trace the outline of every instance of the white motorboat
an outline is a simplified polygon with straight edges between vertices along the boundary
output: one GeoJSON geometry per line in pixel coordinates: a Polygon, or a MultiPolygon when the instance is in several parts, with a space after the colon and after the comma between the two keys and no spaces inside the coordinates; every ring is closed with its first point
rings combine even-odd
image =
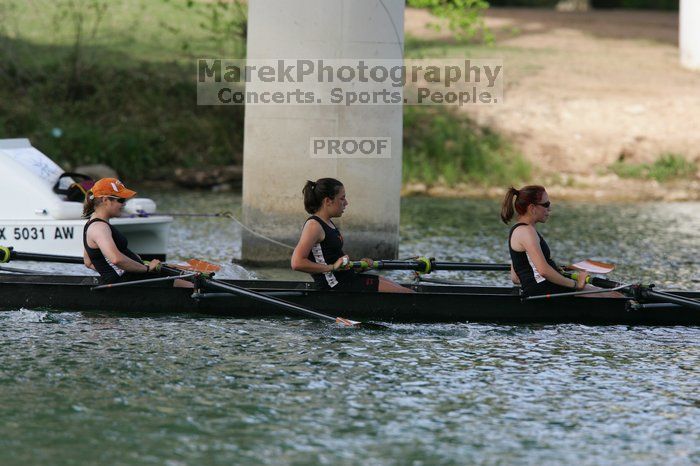
{"type": "MultiPolygon", "coordinates": [[[[64,176],[64,171],[54,161],[32,146],[28,139],[0,139],[0,245],[13,247],[18,251],[71,256],[81,256],[83,249],[82,241],[83,229],[86,220],[82,218],[82,203],[69,201],[65,194],[60,193],[61,189],[55,189],[60,178],[59,188],[74,182],[71,178],[64,176]]],[[[169,227],[173,217],[156,215],[156,203],[150,199],[136,197],[125,203],[124,216],[110,220],[128,239],[130,248],[145,258],[165,259],[169,227]]]]}

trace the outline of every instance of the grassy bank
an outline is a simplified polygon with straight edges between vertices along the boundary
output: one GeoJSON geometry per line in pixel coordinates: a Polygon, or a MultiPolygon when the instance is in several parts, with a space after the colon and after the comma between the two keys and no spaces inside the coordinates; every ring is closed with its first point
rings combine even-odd
{"type": "Polygon", "coordinates": [[[230,31],[221,30],[235,16],[231,13],[214,21],[212,5],[193,3],[190,8],[185,1],[109,0],[56,1],[38,0],[30,2],[5,0],[0,8],[0,137],[29,137],[35,145],[53,157],[67,169],[86,163],[107,163],[130,179],[157,177],[177,166],[200,166],[236,163],[242,160],[242,133],[244,109],[240,107],[205,107],[196,105],[195,58],[203,56],[241,56],[244,44],[230,31]],[[220,31],[212,25],[218,21],[220,31]]]}
{"type": "Polygon", "coordinates": [[[499,135],[486,128],[478,127],[463,115],[450,109],[429,107],[406,107],[404,114],[404,132],[403,173],[404,181],[411,183],[424,183],[428,185],[439,185],[454,186],[460,183],[473,183],[490,186],[500,186],[511,183],[516,183],[530,179],[531,167],[517,151],[499,135]]]}
{"type": "Polygon", "coordinates": [[[676,179],[693,179],[698,171],[697,164],[689,161],[677,154],[664,154],[651,163],[647,163],[633,164],[622,161],[618,161],[610,167],[610,171],[623,178],[646,180],[654,180],[658,182],[664,182],[676,179]]]}

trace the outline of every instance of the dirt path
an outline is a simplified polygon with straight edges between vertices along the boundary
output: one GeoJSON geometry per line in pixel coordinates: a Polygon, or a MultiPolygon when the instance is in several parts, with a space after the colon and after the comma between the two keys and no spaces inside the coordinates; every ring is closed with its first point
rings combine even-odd
{"type": "MultiPolygon", "coordinates": [[[[620,159],[634,163],[651,162],[664,153],[675,153],[695,162],[700,161],[700,72],[691,72],[680,67],[678,53],[678,13],[630,11],[594,11],[586,13],[561,13],[544,9],[490,9],[486,15],[487,25],[497,34],[493,55],[504,58],[506,79],[505,104],[493,107],[471,107],[464,110],[480,124],[491,126],[511,139],[537,168],[538,173],[545,179],[557,172],[562,195],[568,192],[566,187],[594,189],[601,198],[660,199],[700,199],[700,181],[681,183],[671,188],[648,182],[621,181],[615,176],[603,175],[609,165],[620,159]]],[[[406,34],[418,38],[451,41],[449,32],[435,32],[425,26],[433,20],[425,11],[406,9],[406,34]]]]}

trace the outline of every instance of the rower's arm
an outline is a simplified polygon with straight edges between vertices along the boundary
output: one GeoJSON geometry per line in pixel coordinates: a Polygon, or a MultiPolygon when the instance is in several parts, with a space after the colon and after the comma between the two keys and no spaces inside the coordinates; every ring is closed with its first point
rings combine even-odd
{"type": "MultiPolygon", "coordinates": [[[[298,243],[293,252],[291,260],[291,268],[294,270],[309,273],[326,273],[337,269],[335,264],[319,264],[308,259],[309,254],[314,245],[324,240],[325,236],[323,229],[317,221],[313,220],[308,220],[304,226],[298,243]]],[[[342,261],[341,257],[336,264],[342,261]]]]}
{"type": "Polygon", "coordinates": [[[514,284],[519,285],[520,283],[520,282],[519,278],[515,272],[512,264],[511,263],[510,270],[510,275],[511,279],[514,284]]]}
{"type": "Polygon", "coordinates": [[[539,238],[534,228],[531,227],[527,228],[520,227],[513,234],[520,233],[516,239],[524,248],[532,262],[538,273],[548,281],[567,288],[575,289],[577,285],[576,281],[570,278],[565,277],[550,265],[547,261],[541,249],[539,238]]]}
{"type": "Polygon", "coordinates": [[[128,272],[137,273],[145,273],[149,271],[149,267],[145,266],[142,262],[138,262],[132,259],[120,252],[113,240],[109,226],[101,222],[96,222],[88,228],[89,239],[95,243],[107,260],[121,269],[128,272]]]}
{"type": "Polygon", "coordinates": [[[88,255],[86,250],[83,250],[83,255],[84,265],[88,268],[94,270],[95,270],[95,268],[91,261],[91,260],[88,255]]]}

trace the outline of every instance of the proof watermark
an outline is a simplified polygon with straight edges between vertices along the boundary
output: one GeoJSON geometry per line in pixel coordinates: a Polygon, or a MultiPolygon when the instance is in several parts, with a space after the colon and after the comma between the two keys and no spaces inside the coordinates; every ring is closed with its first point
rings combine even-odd
{"type": "Polygon", "coordinates": [[[323,158],[321,159],[336,158],[369,159],[382,159],[391,158],[391,138],[387,137],[312,137],[310,140],[310,152],[312,158],[323,158]]]}
{"type": "Polygon", "coordinates": [[[197,63],[197,100],[199,105],[335,105],[346,106],[369,105],[495,105],[503,102],[504,73],[502,59],[379,60],[351,59],[267,59],[263,60],[199,59],[197,63]]]}

